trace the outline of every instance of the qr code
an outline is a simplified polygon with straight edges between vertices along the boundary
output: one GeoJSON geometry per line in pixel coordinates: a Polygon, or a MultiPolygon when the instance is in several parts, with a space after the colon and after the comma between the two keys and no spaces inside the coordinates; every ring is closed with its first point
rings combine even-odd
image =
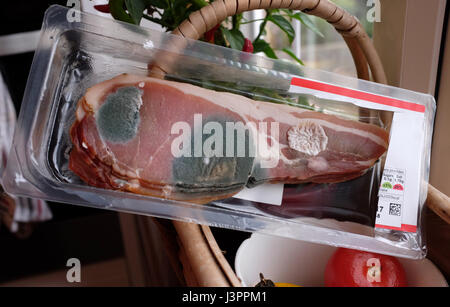
{"type": "Polygon", "coordinates": [[[401,216],[401,204],[390,203],[389,210],[389,215],[400,216],[401,216]]]}

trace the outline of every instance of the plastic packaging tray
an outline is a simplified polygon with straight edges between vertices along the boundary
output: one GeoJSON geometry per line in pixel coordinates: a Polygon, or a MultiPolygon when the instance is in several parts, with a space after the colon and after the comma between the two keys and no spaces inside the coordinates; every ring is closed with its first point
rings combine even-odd
{"type": "Polygon", "coordinates": [[[421,219],[422,208],[426,197],[432,128],[435,106],[432,96],[346,77],[297,65],[293,63],[240,52],[147,29],[92,15],[81,13],[79,23],[67,18],[68,9],[60,6],[51,6],[46,13],[39,43],[33,62],[3,182],[8,193],[68,203],[211,225],[239,230],[264,233],[319,243],[365,250],[411,258],[423,258],[426,252],[421,219]],[[231,91],[251,98],[271,101],[277,103],[289,101],[296,105],[347,118],[383,125],[382,118],[389,112],[366,109],[341,100],[309,93],[294,93],[291,89],[292,76],[296,76],[356,90],[413,102],[424,107],[424,141],[420,157],[420,194],[417,212],[417,228],[415,233],[374,227],[383,164],[379,162],[363,176],[355,180],[334,185],[318,184],[285,185],[282,206],[271,205],[233,198],[202,205],[156,198],[124,192],[101,189],[87,185],[68,169],[68,156],[71,149],[71,143],[68,132],[75,118],[74,113],[78,101],[89,87],[125,72],[141,75],[148,74],[147,65],[161,53],[177,59],[176,66],[167,74],[166,79],[195,84],[221,91],[231,91]]]}

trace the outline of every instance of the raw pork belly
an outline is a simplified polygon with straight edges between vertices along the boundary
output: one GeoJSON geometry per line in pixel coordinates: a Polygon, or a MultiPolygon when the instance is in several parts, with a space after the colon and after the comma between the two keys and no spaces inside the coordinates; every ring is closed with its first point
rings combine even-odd
{"type": "Polygon", "coordinates": [[[328,183],[346,181],[360,176],[376,162],[388,147],[388,133],[383,129],[373,125],[342,119],[331,115],[305,110],[291,106],[253,100],[238,95],[210,90],[188,84],[133,75],[124,74],[91,87],[78,103],[75,122],[70,130],[73,146],[70,156],[70,169],[88,184],[103,188],[121,190],[164,198],[203,203],[232,196],[244,187],[267,182],[301,183],[305,182],[328,183]],[[231,122],[231,129],[241,126],[248,129],[227,130],[231,122]],[[205,147],[211,150],[205,153],[205,147]]]}

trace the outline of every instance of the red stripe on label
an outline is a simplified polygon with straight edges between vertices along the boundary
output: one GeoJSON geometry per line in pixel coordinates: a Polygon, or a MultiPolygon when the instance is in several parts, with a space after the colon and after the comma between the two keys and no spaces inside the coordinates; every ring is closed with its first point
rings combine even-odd
{"type": "Polygon", "coordinates": [[[376,224],[375,227],[378,228],[382,228],[386,229],[397,230],[406,232],[410,232],[415,233],[417,230],[417,226],[405,224],[402,224],[401,227],[397,227],[384,225],[376,224]]]}
{"type": "Polygon", "coordinates": [[[293,85],[310,89],[319,91],[326,92],[351,98],[363,100],[375,103],[389,106],[423,113],[425,112],[425,106],[418,104],[387,97],[351,89],[337,86],[325,83],[304,79],[296,77],[291,78],[291,85],[293,85]]]}

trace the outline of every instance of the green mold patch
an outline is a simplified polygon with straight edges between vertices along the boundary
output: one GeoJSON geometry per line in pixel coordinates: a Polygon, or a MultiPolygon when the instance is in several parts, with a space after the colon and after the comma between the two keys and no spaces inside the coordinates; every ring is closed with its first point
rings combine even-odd
{"type": "Polygon", "coordinates": [[[142,104],[141,91],[135,87],[129,86],[119,88],[113,93],[107,96],[105,103],[101,106],[96,115],[97,126],[100,134],[105,140],[115,143],[125,143],[134,138],[137,133],[140,119],[139,114],[139,110],[142,104]]]}

